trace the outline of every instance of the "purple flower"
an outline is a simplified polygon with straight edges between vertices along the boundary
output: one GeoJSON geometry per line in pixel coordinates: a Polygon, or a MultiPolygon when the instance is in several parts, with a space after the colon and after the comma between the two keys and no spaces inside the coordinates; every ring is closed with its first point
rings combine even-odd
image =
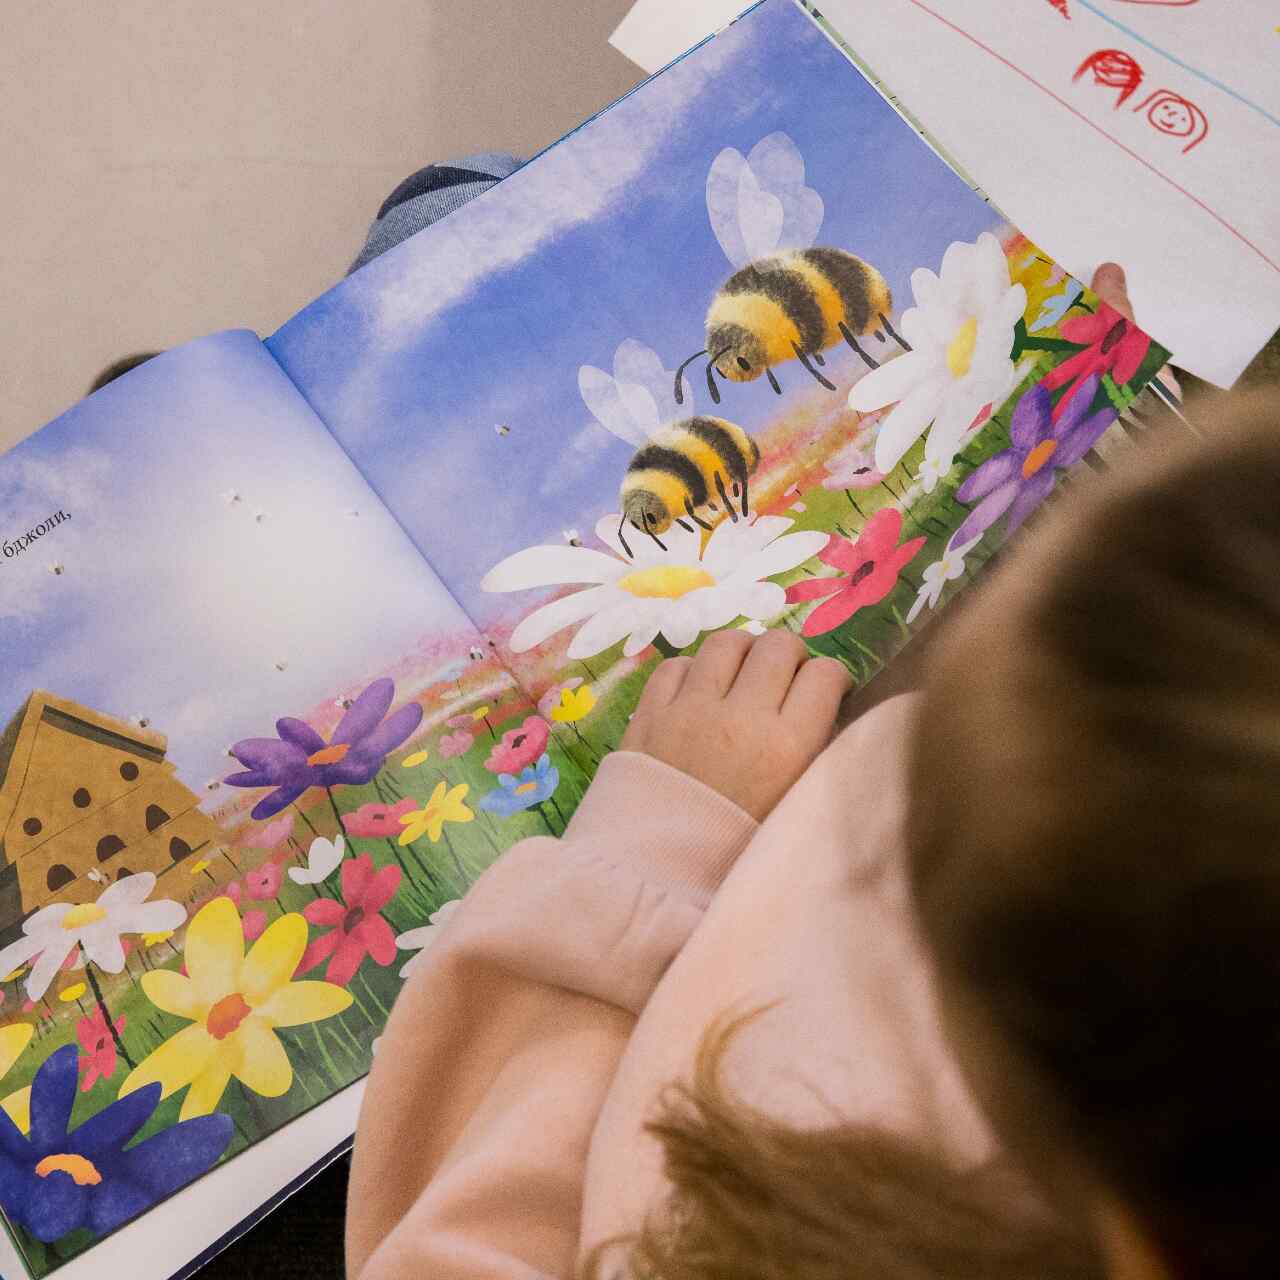
{"type": "Polygon", "coordinates": [[[230,752],[247,770],[226,778],[226,784],[239,787],[269,787],[276,788],[255,806],[251,815],[256,821],[271,818],[311,787],[369,783],[381,769],[387,755],[408,739],[423,718],[423,707],[414,701],[383,720],[395,695],[394,681],[385,677],[374,681],[363,691],[343,717],[328,744],[308,723],[289,716],[276,721],[278,739],[250,739],[235,743],[230,752]]]}
{"type": "Polygon", "coordinates": [[[1053,422],[1049,390],[1039,384],[1024,393],[1015,408],[1011,420],[1012,447],[986,460],[958,487],[955,497],[963,503],[981,500],[951,539],[956,546],[977,538],[1008,511],[1007,535],[1013,533],[1054,489],[1057,472],[1078,463],[1118,416],[1112,405],[1090,415],[1088,411],[1102,380],[1095,374],[1082,382],[1057,423],[1053,422]]]}

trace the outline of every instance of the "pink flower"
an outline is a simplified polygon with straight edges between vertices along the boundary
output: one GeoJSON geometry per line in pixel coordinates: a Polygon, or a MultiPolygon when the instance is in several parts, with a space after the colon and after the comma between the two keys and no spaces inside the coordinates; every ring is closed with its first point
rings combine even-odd
{"type": "Polygon", "coordinates": [[[242,833],[240,843],[269,850],[274,848],[292,834],[296,815],[292,812],[286,812],[276,819],[256,829],[248,829],[242,833]]]}
{"type": "Polygon", "coordinates": [[[242,918],[242,926],[245,942],[253,942],[264,932],[267,924],[267,913],[259,908],[245,912],[242,918]]]}
{"type": "Polygon", "coordinates": [[[299,977],[329,958],[325,981],[344,986],[349,983],[367,954],[382,966],[390,965],[396,954],[395,933],[379,912],[396,894],[402,875],[399,866],[389,866],[375,872],[371,856],[365,854],[343,862],[341,875],[344,903],[323,897],[309,903],[302,913],[311,924],[335,926],[307,946],[295,972],[299,977]]]}
{"type": "Polygon", "coordinates": [[[494,773],[515,775],[525,768],[534,764],[545,752],[549,739],[550,725],[539,716],[530,716],[524,721],[523,725],[504,734],[500,742],[496,744],[485,762],[485,767],[494,773]]]}
{"type": "Polygon", "coordinates": [[[284,873],[280,865],[269,860],[255,870],[249,871],[245,876],[245,884],[249,898],[259,901],[275,899],[280,891],[284,873]]]}
{"type": "Polygon", "coordinates": [[[474,735],[464,729],[460,729],[455,732],[443,735],[439,741],[438,748],[440,754],[444,759],[462,755],[469,751],[475,740],[474,735]]]}
{"type": "Polygon", "coordinates": [[[539,713],[546,719],[550,720],[555,709],[561,705],[562,693],[567,690],[571,691],[583,684],[583,677],[574,677],[566,681],[554,685],[547,690],[538,701],[537,705],[539,713]]]}
{"type": "Polygon", "coordinates": [[[475,723],[475,717],[469,713],[451,716],[447,721],[448,726],[454,728],[463,728],[471,726],[475,723]]]}
{"type": "Polygon", "coordinates": [[[822,482],[823,487],[829,489],[870,488],[880,483],[885,476],[875,469],[872,452],[862,447],[858,441],[854,441],[832,455],[826,462],[828,473],[822,482]]]}
{"type": "Polygon", "coordinates": [[[242,888],[238,881],[232,881],[219,890],[204,897],[196,899],[193,903],[189,915],[194,916],[204,905],[219,898],[224,897],[228,898],[239,907],[242,897],[242,888]]]}
{"type": "Polygon", "coordinates": [[[400,817],[417,808],[417,802],[410,796],[393,805],[367,803],[354,812],[343,815],[342,820],[344,828],[350,836],[364,838],[379,838],[397,836],[401,830],[400,817]]]}
{"type": "MultiPolygon", "coordinates": [[[[79,1059],[80,1070],[85,1072],[79,1089],[85,1093],[100,1079],[108,1080],[116,1072],[117,1056],[116,1046],[102,1009],[97,1007],[92,1014],[79,1020],[77,1027],[77,1037],[84,1052],[79,1059]]],[[[114,1025],[117,1032],[121,1032],[126,1024],[125,1016],[115,1019],[114,1025]]]]}

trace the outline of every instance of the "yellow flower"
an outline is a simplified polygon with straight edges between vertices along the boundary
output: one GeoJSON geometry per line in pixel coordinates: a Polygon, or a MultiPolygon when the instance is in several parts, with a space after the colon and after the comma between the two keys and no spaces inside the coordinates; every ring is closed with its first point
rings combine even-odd
{"type": "Polygon", "coordinates": [[[26,965],[20,965],[8,973],[0,977],[0,982],[6,983],[14,980],[24,972],[26,965]]]}
{"type": "Polygon", "coordinates": [[[80,998],[86,993],[87,989],[86,983],[82,981],[68,986],[59,993],[58,999],[65,1003],[70,1003],[80,998]]]}
{"type": "Polygon", "coordinates": [[[469,784],[458,784],[449,790],[443,779],[436,787],[430,799],[423,809],[410,812],[400,817],[399,821],[405,828],[399,839],[399,845],[407,845],[427,834],[433,844],[439,841],[445,822],[471,822],[475,815],[463,802],[469,790],[469,784]]]}
{"type": "Polygon", "coordinates": [[[204,871],[211,865],[210,860],[206,859],[202,859],[190,865],[189,872],[192,876],[197,875],[204,871]]]}
{"type": "Polygon", "coordinates": [[[422,749],[411,754],[402,761],[402,767],[409,768],[420,765],[428,759],[430,752],[426,749],[422,749]]]}
{"type": "MultiPolygon", "coordinates": [[[[30,1041],[34,1033],[33,1025],[24,1021],[0,1027],[0,1079],[7,1074],[30,1041]]],[[[29,1109],[31,1088],[27,1086],[0,1100],[0,1109],[4,1110],[23,1133],[28,1132],[30,1125],[29,1109]]]]}
{"type": "Polygon", "coordinates": [[[142,940],[145,947],[149,948],[169,940],[174,935],[174,930],[164,930],[162,931],[150,932],[142,935],[142,940]]]}
{"type": "Polygon", "coordinates": [[[482,720],[490,713],[491,707],[487,704],[485,704],[471,712],[474,721],[478,721],[482,720]]]}
{"type": "Polygon", "coordinates": [[[293,1066],[275,1029],[319,1021],[346,1010],[353,997],[341,987],[322,981],[291,981],[307,943],[308,927],[303,915],[291,912],[273,922],[245,956],[243,930],[237,906],[226,897],[211,900],[191,919],[183,951],[189,976],[163,969],[152,970],[141,977],[145,994],[161,1010],[194,1020],[146,1057],[122,1083],[121,1097],[155,1081],[161,1083],[163,1098],[190,1084],[180,1112],[181,1120],[213,1112],[233,1075],[248,1089],[267,1097],[283,1096],[293,1084],[293,1066]]]}
{"type": "Polygon", "coordinates": [[[584,718],[596,705],[597,697],[589,686],[584,685],[576,690],[566,688],[561,691],[560,704],[551,710],[551,720],[560,723],[572,723],[584,718]]]}
{"type": "Polygon", "coordinates": [[[1056,280],[1051,278],[1055,272],[1055,265],[1043,257],[1037,249],[1032,248],[1029,256],[1013,266],[1011,273],[1012,283],[1023,285],[1027,295],[1027,303],[1024,314],[1029,317],[1037,316],[1047,299],[1060,291],[1066,280],[1060,273],[1056,280]]]}

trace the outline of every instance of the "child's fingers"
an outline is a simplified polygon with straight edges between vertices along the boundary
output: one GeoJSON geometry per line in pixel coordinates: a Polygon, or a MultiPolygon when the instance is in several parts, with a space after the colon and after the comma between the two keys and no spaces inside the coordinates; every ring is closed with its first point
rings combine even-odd
{"type": "Polygon", "coordinates": [[[638,717],[665,710],[680,692],[693,661],[691,657],[679,656],[664,660],[654,671],[645,686],[636,708],[635,716],[638,717]]]}
{"type": "Polygon", "coordinates": [[[1130,321],[1134,322],[1134,311],[1128,295],[1126,277],[1122,267],[1112,262],[1107,262],[1100,265],[1094,273],[1091,287],[1100,299],[1130,321]]]}
{"type": "Polygon", "coordinates": [[[776,712],[782,707],[797,671],[806,660],[809,651],[801,638],[786,630],[773,630],[758,638],[747,654],[734,682],[731,697],[749,699],[755,704],[776,712]]]}
{"type": "Polygon", "coordinates": [[[688,693],[723,698],[731,687],[753,642],[753,637],[747,632],[732,629],[713,633],[704,642],[694,659],[683,686],[688,693]]]}
{"type": "Polygon", "coordinates": [[[852,679],[846,667],[836,659],[827,657],[813,657],[804,663],[792,683],[781,710],[783,718],[793,719],[813,734],[818,741],[824,742],[830,737],[842,699],[852,686],[852,679]]]}

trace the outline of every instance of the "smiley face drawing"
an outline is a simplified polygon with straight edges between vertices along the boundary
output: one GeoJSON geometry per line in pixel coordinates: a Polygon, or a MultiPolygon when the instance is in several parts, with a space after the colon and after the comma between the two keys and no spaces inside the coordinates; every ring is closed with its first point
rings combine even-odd
{"type": "Polygon", "coordinates": [[[1209,131],[1208,121],[1203,111],[1188,99],[1166,89],[1160,89],[1150,95],[1135,108],[1135,112],[1146,111],[1148,122],[1158,131],[1173,137],[1191,139],[1183,149],[1184,155],[1206,138],[1209,131]]]}

